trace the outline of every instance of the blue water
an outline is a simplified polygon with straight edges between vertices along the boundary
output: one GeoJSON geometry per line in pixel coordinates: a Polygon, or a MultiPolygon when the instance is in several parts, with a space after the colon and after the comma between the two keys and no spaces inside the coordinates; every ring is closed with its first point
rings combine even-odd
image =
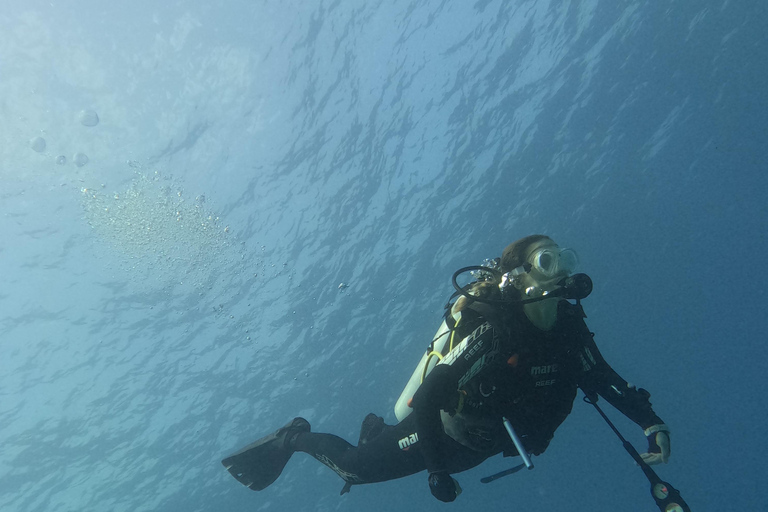
{"type": "MultiPolygon", "coordinates": [[[[259,494],[240,486],[219,464],[221,457],[301,414],[319,431],[333,432],[356,442],[362,417],[374,411],[394,423],[393,404],[440,321],[453,270],[499,255],[509,241],[540,232],[577,251],[596,288],[584,304],[603,355],[623,377],[650,390],[655,409],[672,429],[673,459],[657,471],[681,490],[694,511],[766,509],[766,319],[767,67],[764,2],[705,1],[402,1],[376,2],[306,1],[115,3],[79,2],[15,2],[0,12],[0,510],[7,511],[366,511],[443,509],[427,490],[425,475],[355,489],[339,498],[342,480],[312,459],[297,454],[276,484],[259,494]],[[80,111],[95,110],[99,125],[83,126],[80,111]],[[40,152],[30,146],[35,136],[47,141],[40,152]],[[75,153],[87,154],[87,164],[77,167],[75,153]]],[[[497,458],[457,477],[464,489],[453,510],[653,510],[644,477],[594,410],[579,402],[535,468],[484,486],[478,480],[516,462],[497,458]]],[[[646,442],[638,428],[611,410],[620,428],[640,450],[646,442]]]]}

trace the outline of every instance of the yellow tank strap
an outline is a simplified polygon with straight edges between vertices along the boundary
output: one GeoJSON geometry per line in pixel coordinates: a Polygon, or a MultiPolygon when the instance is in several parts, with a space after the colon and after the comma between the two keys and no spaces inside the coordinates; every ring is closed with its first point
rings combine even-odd
{"type": "MultiPolygon", "coordinates": [[[[443,359],[444,355],[437,351],[433,350],[428,353],[422,372],[420,383],[422,383],[426,377],[427,369],[428,369],[430,360],[434,357],[438,357],[438,362],[443,359]]],[[[455,329],[461,321],[461,315],[459,315],[459,319],[455,322],[452,328],[450,329],[449,352],[453,350],[454,346],[455,329]]],[[[438,339],[448,333],[446,333],[433,340],[433,344],[438,339]]]]}
{"type": "Polygon", "coordinates": [[[453,350],[454,346],[455,329],[456,329],[461,321],[462,317],[463,316],[459,316],[459,318],[455,323],[452,329],[451,330],[451,335],[449,345],[449,352],[453,350]]]}
{"type": "Polygon", "coordinates": [[[438,357],[438,362],[442,360],[443,359],[443,355],[438,352],[433,350],[433,351],[428,354],[427,359],[425,362],[424,367],[422,371],[421,379],[420,383],[421,382],[422,384],[426,376],[427,369],[429,365],[430,359],[431,361],[432,357],[438,357]]]}

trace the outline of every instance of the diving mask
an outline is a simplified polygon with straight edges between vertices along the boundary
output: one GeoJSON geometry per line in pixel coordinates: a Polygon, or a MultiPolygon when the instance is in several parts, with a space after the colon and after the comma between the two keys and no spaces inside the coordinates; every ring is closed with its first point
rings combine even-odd
{"type": "Polygon", "coordinates": [[[499,286],[503,293],[507,291],[511,285],[517,288],[516,284],[522,275],[527,274],[536,282],[537,286],[528,286],[523,292],[529,297],[539,297],[546,296],[561,278],[566,277],[573,273],[578,263],[578,257],[575,251],[569,248],[545,247],[532,252],[526,263],[502,275],[501,282],[499,286]]]}
{"type": "Polygon", "coordinates": [[[546,279],[551,279],[555,277],[564,277],[572,273],[575,269],[578,263],[578,257],[576,253],[573,249],[565,248],[550,248],[548,247],[539,249],[533,252],[529,258],[531,269],[535,271],[546,279]]]}

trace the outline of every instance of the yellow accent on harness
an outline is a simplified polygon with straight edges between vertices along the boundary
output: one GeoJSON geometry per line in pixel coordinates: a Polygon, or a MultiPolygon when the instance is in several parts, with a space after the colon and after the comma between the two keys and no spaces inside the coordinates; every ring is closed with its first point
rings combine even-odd
{"type": "MultiPolygon", "coordinates": [[[[430,362],[433,357],[438,357],[438,364],[444,357],[448,353],[453,350],[454,346],[455,330],[461,320],[461,315],[454,325],[454,327],[449,331],[451,332],[449,344],[449,350],[444,354],[434,350],[428,353],[422,372],[420,383],[423,383],[426,377],[430,362]]],[[[444,335],[439,336],[437,340],[444,335]]]]}
{"type": "Polygon", "coordinates": [[[455,329],[456,329],[461,321],[462,317],[460,315],[459,318],[454,325],[453,329],[451,329],[451,334],[449,346],[449,352],[453,350],[454,346],[455,329]]]}
{"type": "Polygon", "coordinates": [[[422,384],[426,376],[429,365],[430,360],[434,357],[438,357],[438,362],[442,360],[444,356],[436,351],[431,351],[428,355],[423,368],[421,378],[421,382],[422,384]]]}

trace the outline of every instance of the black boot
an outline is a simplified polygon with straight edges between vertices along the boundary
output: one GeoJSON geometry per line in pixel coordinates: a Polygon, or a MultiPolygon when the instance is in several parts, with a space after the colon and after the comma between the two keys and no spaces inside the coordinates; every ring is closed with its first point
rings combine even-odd
{"type": "Polygon", "coordinates": [[[256,491],[262,490],[270,485],[278,478],[294,451],[293,442],[298,434],[305,432],[310,432],[310,425],[305,419],[297,417],[288,424],[269,435],[264,437],[222,460],[222,463],[233,476],[244,485],[256,491]]]}

